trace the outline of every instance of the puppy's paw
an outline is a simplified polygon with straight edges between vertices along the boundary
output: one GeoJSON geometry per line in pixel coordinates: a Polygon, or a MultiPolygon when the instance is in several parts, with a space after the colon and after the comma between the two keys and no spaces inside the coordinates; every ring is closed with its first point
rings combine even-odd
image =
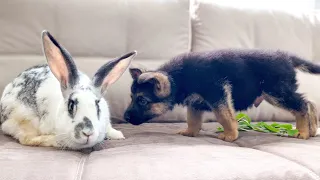
{"type": "Polygon", "coordinates": [[[309,130],[310,134],[309,132],[310,137],[314,137],[317,136],[318,132],[318,127],[317,126],[315,127],[310,127],[310,132],[309,130]]]}
{"type": "Polygon", "coordinates": [[[238,137],[238,131],[233,132],[229,133],[223,132],[218,135],[218,138],[222,140],[227,142],[231,142],[235,141],[238,137]]]}
{"type": "Polygon", "coordinates": [[[309,132],[300,132],[296,134],[295,137],[299,139],[304,139],[305,140],[309,139],[310,135],[309,136],[309,132]]]}
{"type": "Polygon", "coordinates": [[[198,132],[191,131],[187,129],[185,130],[180,131],[176,134],[179,134],[185,136],[191,137],[195,137],[200,133],[198,132]]]}
{"type": "Polygon", "coordinates": [[[109,132],[106,134],[106,138],[104,139],[113,140],[124,140],[125,138],[122,132],[115,129],[111,128],[109,132]]]}
{"type": "Polygon", "coordinates": [[[309,129],[309,136],[311,137],[315,137],[317,134],[318,126],[319,122],[318,124],[317,109],[316,110],[315,105],[313,103],[309,102],[308,105],[308,109],[309,109],[308,113],[309,129]]]}
{"type": "Polygon", "coordinates": [[[309,120],[309,136],[311,137],[315,137],[317,135],[318,127],[318,120],[315,114],[311,114],[309,120]]]}

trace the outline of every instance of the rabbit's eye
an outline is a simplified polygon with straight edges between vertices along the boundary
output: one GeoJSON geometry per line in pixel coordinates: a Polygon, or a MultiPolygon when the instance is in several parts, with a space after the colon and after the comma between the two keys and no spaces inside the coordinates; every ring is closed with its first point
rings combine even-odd
{"type": "Polygon", "coordinates": [[[73,118],[76,112],[76,109],[77,101],[69,99],[68,105],[68,109],[69,115],[73,118]]]}
{"type": "Polygon", "coordinates": [[[101,111],[99,106],[100,100],[97,100],[95,101],[96,105],[97,112],[98,120],[100,117],[100,113],[101,111]]]}

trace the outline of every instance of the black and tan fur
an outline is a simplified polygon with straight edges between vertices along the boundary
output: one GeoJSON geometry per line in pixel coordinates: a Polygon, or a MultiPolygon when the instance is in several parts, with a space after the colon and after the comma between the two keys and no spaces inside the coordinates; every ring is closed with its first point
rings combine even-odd
{"type": "Polygon", "coordinates": [[[132,101],[124,115],[125,119],[131,124],[138,125],[143,123],[172,109],[175,105],[180,104],[187,106],[188,111],[187,116],[188,128],[178,133],[188,136],[197,136],[201,128],[203,111],[209,111],[214,112],[219,123],[223,126],[225,131],[219,135],[219,138],[226,141],[235,141],[238,137],[237,122],[235,118],[235,112],[248,109],[253,105],[258,106],[263,99],[271,104],[289,111],[296,117],[296,125],[299,132],[296,136],[302,139],[307,139],[311,136],[315,136],[318,126],[317,114],[314,105],[304,98],[303,94],[298,93],[298,84],[296,78],[296,70],[298,69],[311,74],[320,74],[320,67],[294,55],[285,52],[279,51],[245,50],[219,50],[210,52],[194,53],[183,54],[175,57],[170,61],[154,71],[147,71],[143,68],[135,67],[130,68],[130,72],[134,81],[131,87],[132,101]]]}

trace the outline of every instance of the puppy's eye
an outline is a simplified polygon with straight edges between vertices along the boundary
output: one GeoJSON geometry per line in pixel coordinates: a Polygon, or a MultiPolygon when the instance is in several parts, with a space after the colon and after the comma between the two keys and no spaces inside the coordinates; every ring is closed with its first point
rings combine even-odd
{"type": "Polygon", "coordinates": [[[148,105],[147,104],[148,102],[145,98],[141,97],[138,99],[138,103],[142,106],[148,105]]]}
{"type": "Polygon", "coordinates": [[[76,101],[69,99],[68,104],[68,112],[71,117],[75,117],[74,116],[76,112],[76,109],[77,101],[76,101]]]}

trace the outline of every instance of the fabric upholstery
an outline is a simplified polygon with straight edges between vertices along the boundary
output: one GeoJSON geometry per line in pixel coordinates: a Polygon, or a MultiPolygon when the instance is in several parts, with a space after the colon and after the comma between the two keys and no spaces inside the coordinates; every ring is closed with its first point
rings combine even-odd
{"type": "Polygon", "coordinates": [[[240,133],[240,139],[231,144],[214,138],[217,123],[205,123],[199,137],[185,137],[175,133],[186,127],[185,123],[150,123],[139,126],[124,124],[116,125],[115,128],[122,130],[127,138],[126,140],[119,140],[105,141],[101,150],[90,152],[78,152],[57,150],[50,148],[26,147],[14,142],[8,137],[0,135],[0,164],[3,173],[0,173],[0,179],[8,179],[13,180],[28,179],[58,179],[62,180],[77,179],[87,180],[106,179],[114,180],[123,179],[157,179],[161,180],[168,179],[196,179],[207,180],[216,179],[239,180],[267,180],[271,179],[278,180],[318,180],[320,173],[318,163],[320,159],[318,155],[320,144],[315,142],[320,142],[319,136],[308,141],[295,139],[260,133],[240,133]],[[244,140],[259,139],[263,141],[260,145],[248,147],[242,143],[244,140]]]}

